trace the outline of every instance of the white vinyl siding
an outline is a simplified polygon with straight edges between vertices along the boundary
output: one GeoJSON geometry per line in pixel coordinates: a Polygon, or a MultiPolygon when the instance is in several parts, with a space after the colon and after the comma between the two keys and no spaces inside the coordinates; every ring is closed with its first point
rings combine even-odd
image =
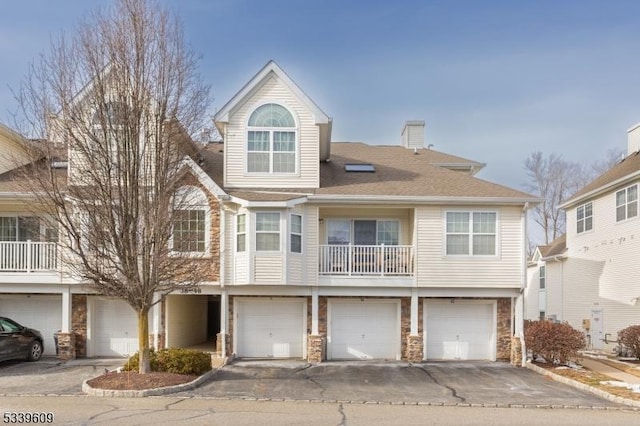
{"type": "MultiPolygon", "coordinates": [[[[282,82],[273,76],[260,87],[249,101],[241,105],[230,116],[230,120],[226,127],[225,142],[225,187],[246,188],[315,188],[319,187],[319,129],[312,114],[306,109],[305,105],[290,92],[282,82]],[[277,174],[247,173],[247,145],[248,129],[247,125],[249,117],[257,107],[265,103],[277,103],[287,108],[295,117],[297,121],[297,138],[298,148],[295,154],[298,167],[294,173],[277,174]]],[[[286,164],[292,151],[282,151],[281,155],[287,156],[286,164]]]]}
{"type": "MultiPolygon", "coordinates": [[[[449,210],[434,206],[416,207],[416,227],[417,249],[415,265],[418,286],[439,287],[471,287],[518,288],[522,287],[524,251],[522,211],[521,207],[510,207],[492,208],[497,214],[496,256],[447,256],[445,251],[446,233],[443,222],[444,212],[449,210]]],[[[486,211],[490,209],[478,207],[477,211],[486,211]]]]}
{"type": "MultiPolygon", "coordinates": [[[[597,218],[597,223],[592,232],[578,234],[575,227],[567,227],[567,259],[563,263],[563,318],[576,328],[583,331],[582,320],[590,318],[591,311],[596,306],[603,309],[604,325],[604,332],[614,336],[624,327],[637,323],[640,316],[640,304],[633,304],[640,295],[640,264],[637,257],[640,252],[640,220],[635,219],[622,221],[617,221],[616,206],[616,191],[614,190],[592,201],[593,213],[597,218]]],[[[577,219],[577,208],[567,209],[567,223],[575,223],[577,219]]],[[[604,349],[613,349],[616,343],[608,345],[604,349]]],[[[553,314],[550,307],[548,314],[553,314]]]]}
{"type": "Polygon", "coordinates": [[[256,256],[254,257],[254,282],[257,284],[284,284],[283,269],[283,255],[272,255],[256,256]]]}

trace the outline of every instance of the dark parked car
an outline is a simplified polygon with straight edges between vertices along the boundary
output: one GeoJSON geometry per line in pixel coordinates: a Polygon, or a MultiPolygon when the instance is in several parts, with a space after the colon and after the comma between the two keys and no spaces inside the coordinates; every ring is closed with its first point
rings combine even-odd
{"type": "Polygon", "coordinates": [[[40,359],[44,350],[42,334],[39,331],[25,327],[10,319],[5,317],[0,317],[0,361],[15,359],[26,359],[30,361],[36,361],[40,359]]]}

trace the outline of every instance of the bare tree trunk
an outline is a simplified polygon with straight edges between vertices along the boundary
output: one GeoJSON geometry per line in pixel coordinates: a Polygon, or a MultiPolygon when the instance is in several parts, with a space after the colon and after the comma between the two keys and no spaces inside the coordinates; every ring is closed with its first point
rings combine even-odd
{"type": "Polygon", "coordinates": [[[138,331],[139,353],[139,373],[143,374],[151,372],[150,361],[149,336],[149,328],[148,324],[149,310],[148,308],[144,308],[138,311],[138,331]]]}

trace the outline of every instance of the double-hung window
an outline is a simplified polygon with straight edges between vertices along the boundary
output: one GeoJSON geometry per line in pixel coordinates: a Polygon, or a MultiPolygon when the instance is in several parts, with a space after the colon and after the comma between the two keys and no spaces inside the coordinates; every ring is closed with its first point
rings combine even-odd
{"type": "Polygon", "coordinates": [[[256,218],[256,251],[280,251],[280,212],[257,212],[255,216],[256,218]]]}
{"type": "Polygon", "coordinates": [[[290,221],[290,251],[293,253],[302,253],[302,216],[297,214],[291,214],[290,221]]]}
{"type": "Polygon", "coordinates": [[[577,222],[576,221],[577,229],[577,234],[582,233],[591,230],[593,227],[593,208],[592,203],[588,203],[578,207],[576,212],[576,216],[577,222]]]}
{"type": "Polygon", "coordinates": [[[237,216],[236,229],[236,248],[237,252],[246,252],[246,214],[241,214],[237,216]]]}
{"type": "Polygon", "coordinates": [[[446,212],[446,255],[455,255],[491,256],[496,255],[497,237],[497,216],[495,212],[446,212]]]}
{"type": "Polygon", "coordinates": [[[544,266],[540,266],[539,269],[539,288],[540,290],[544,290],[546,287],[546,267],[544,266]]]}
{"type": "Polygon", "coordinates": [[[255,110],[249,118],[247,138],[247,173],[267,173],[290,174],[296,172],[296,132],[295,121],[292,114],[281,105],[270,103],[261,106],[255,110]]]}
{"type": "Polygon", "coordinates": [[[617,192],[616,193],[616,221],[621,221],[638,216],[638,185],[633,185],[617,192]]]}

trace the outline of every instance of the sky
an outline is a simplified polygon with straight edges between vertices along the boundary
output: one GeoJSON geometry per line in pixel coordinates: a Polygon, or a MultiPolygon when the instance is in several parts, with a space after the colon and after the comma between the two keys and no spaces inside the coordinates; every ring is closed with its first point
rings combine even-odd
{"type": "MultiPolygon", "coordinates": [[[[257,72],[273,58],[333,121],[333,141],[356,141],[371,144],[398,145],[405,120],[426,121],[426,144],[434,144],[434,149],[488,164],[478,177],[522,190],[527,180],[522,163],[534,151],[560,154],[566,160],[590,164],[605,157],[608,149],[626,150],[626,130],[640,120],[640,1],[553,0],[519,1],[397,0],[393,1],[323,0],[159,0],[182,18],[187,42],[201,55],[200,72],[213,93],[212,114],[229,100],[257,72]]],[[[63,32],[72,34],[79,19],[96,7],[109,4],[109,0],[24,0],[2,2],[0,13],[0,121],[9,124],[17,104],[11,92],[18,88],[30,62],[49,49],[49,40],[63,32]]]]}

